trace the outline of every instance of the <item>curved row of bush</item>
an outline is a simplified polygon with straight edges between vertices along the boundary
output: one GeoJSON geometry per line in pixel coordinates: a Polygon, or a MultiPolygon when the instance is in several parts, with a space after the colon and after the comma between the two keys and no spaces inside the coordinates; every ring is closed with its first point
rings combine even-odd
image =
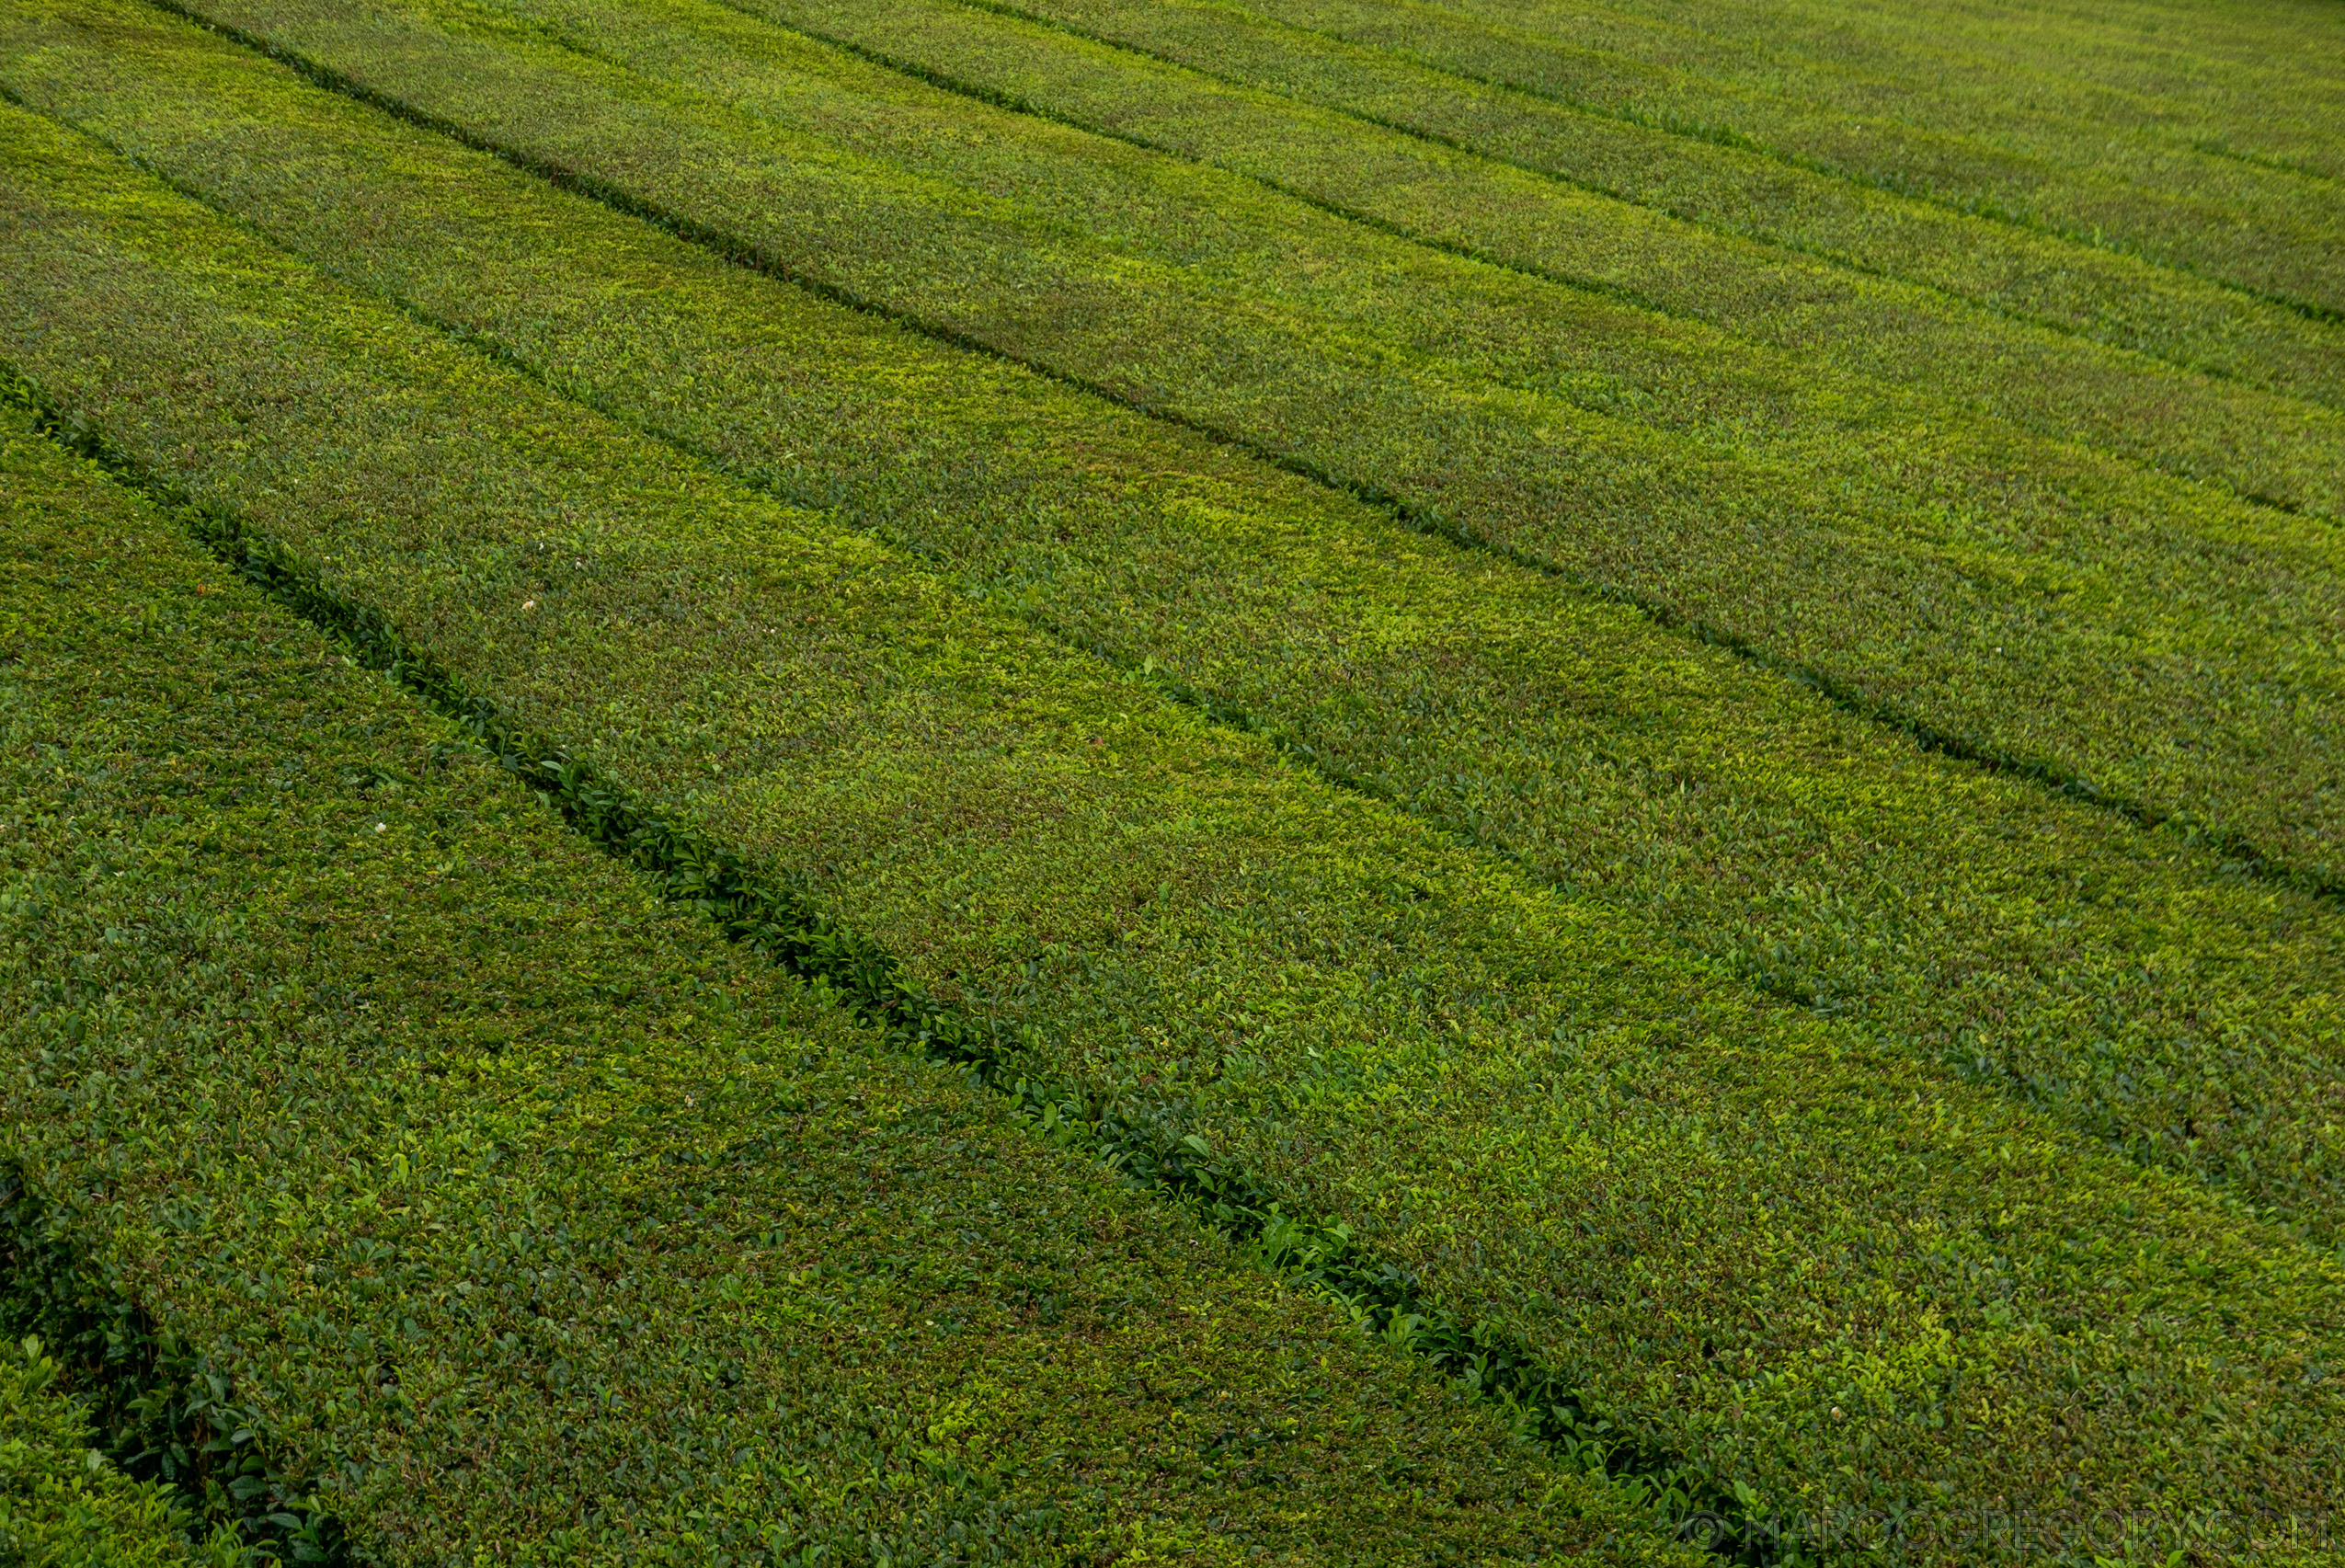
{"type": "Polygon", "coordinates": [[[1813,694],[1554,582],[1412,533],[1378,511],[999,362],[938,345],[772,281],[362,107],[174,20],[126,8],[97,46],[60,30],[19,40],[18,89],[313,260],[755,484],[879,530],[955,581],[1224,715],[1241,716],[1324,769],[1497,851],[1570,894],[1630,910],[1735,974],[2021,1094],[2145,1160],[2200,1174],[2323,1240],[2335,1236],[2345,1171],[2339,1136],[2340,932],[2319,899],[2231,874],[2216,853],[1879,735],[1813,694]]]}
{"type": "Polygon", "coordinates": [[[1563,282],[1612,292],[1840,372],[1907,385],[1962,410],[2005,418],[2040,433],[2102,447],[2150,466],[2220,481],[2247,495],[2336,517],[2345,506],[2336,453],[2345,449],[2345,415],[2025,324],[1929,291],[1701,229],[1523,170],[1259,89],[1240,88],[1132,50],[1108,47],[1070,30],[944,0],[808,4],[799,0],[746,0],[739,8],[844,44],[989,98],[1238,172],[1426,241],[1563,282]]]}
{"type": "Polygon", "coordinates": [[[628,9],[581,7],[555,26],[641,70],[614,66],[456,0],[349,14],[264,0],[224,0],[203,10],[528,159],[600,184],[706,238],[1244,441],[1546,567],[1575,574],[1804,673],[1882,719],[2210,830],[2326,885],[2339,880],[2340,671],[2330,629],[2345,601],[2328,527],[1925,406],[1898,409],[1893,390],[1859,391],[1712,331],[1445,256],[1343,222],[1247,181],[949,95],[696,0],[628,9]]]}
{"type": "MultiPolygon", "coordinates": [[[[2338,406],[2345,396],[2336,326],[2187,273],[1802,167],[1729,142],[1688,137],[1443,71],[1423,59],[1351,43],[1217,0],[1023,0],[1012,6],[988,0],[982,9],[1032,18],[1166,60],[1230,83],[1312,104],[1637,204],[1717,232],[1752,237],[1860,271],[1903,280],[2021,320],[2338,406]]],[[[2229,79],[2267,73],[2271,62],[2260,60],[2229,79]]]]}
{"type": "MultiPolygon", "coordinates": [[[[1215,729],[828,519],[778,506],[362,298],[35,118],[10,110],[4,180],[12,289],[0,342],[50,395],[164,482],[275,533],[340,594],[372,606],[469,687],[711,836],[794,876],[820,913],[876,939],[936,995],[1021,1030],[1035,1070],[1211,1149],[1295,1211],[1342,1223],[1454,1319],[1505,1333],[1584,1391],[1589,1411],[1821,1539],[1896,1539],[1917,1561],[2088,1555],[2116,1515],[2200,1552],[2237,1558],[2272,1532],[2325,1528],[2345,1434],[2334,1378],[2345,1269],[2177,1179],[2133,1168],[2085,1138],[1688,964],[1627,916],[1561,899],[1392,810],[1328,788],[1256,739],[1215,729]]],[[[480,1154],[428,1142],[429,1171],[477,1181],[480,1154]]],[[[686,1137],[674,1093],[631,1137],[686,1137]]],[[[239,1116],[230,1124],[257,1155],[277,1123],[239,1116]]],[[[522,1321],[516,1356],[566,1358],[522,1321]]],[[[312,865],[345,850],[319,833],[312,865]]]]}
{"type": "MultiPolygon", "coordinates": [[[[2327,177],[2224,155],[2189,132],[2166,134],[2156,108],[2113,114],[2108,102],[2046,112],[2057,91],[2011,92],[2008,71],[1994,73],[2005,85],[1984,97],[1947,92],[1944,67],[1922,63],[1888,76],[1833,66],[1815,69],[1794,56],[1693,29],[1653,30],[1612,48],[1553,16],[1473,0],[1441,6],[1382,6],[1341,0],[1252,0],[1250,8],[1287,24],[1685,137],[1747,147],[1790,164],[2057,235],[2070,241],[2127,251],[2336,319],[2345,309],[2345,288],[2329,258],[2345,235],[2345,212],[2327,177]]],[[[2324,31],[2308,18],[2299,28],[2309,47],[2324,31]]],[[[2335,164],[2339,146],[2328,137],[2322,160],[2335,164]]]]}
{"type": "Polygon", "coordinates": [[[770,970],[570,833],[465,739],[210,561],[178,528],[29,430],[13,409],[3,439],[6,738],[0,755],[0,1145],[116,1288],[206,1360],[267,1454],[248,1481],[284,1522],[369,1562],[790,1562],[1184,1561],[1486,1562],[1593,1551],[1599,1561],[1688,1563],[1625,1494],[1546,1460],[1491,1410],[1351,1333],[1341,1312],[1285,1288],[1099,1165],[1059,1150],[955,1070],[892,1053],[826,992],[770,970]]]}
{"type": "MultiPolygon", "coordinates": [[[[1505,19],[1551,38],[1568,37],[1571,22],[1598,23],[1614,47],[1703,74],[1748,80],[1771,69],[1811,103],[1846,93],[1843,107],[1876,106],[1882,91],[1893,92],[1918,123],[1995,135],[2007,127],[2022,141],[2039,125],[2069,135],[2114,132],[2125,138],[2129,156],[2158,145],[2329,176],[2345,173],[2345,142],[2335,113],[2345,95],[2312,44],[2335,22],[2309,5],[2231,8],[2177,6],[2145,0],[2117,6],[2057,5],[2017,12],[1985,6],[1930,15],[1882,10],[1854,0],[1797,0],[1764,11],[1723,12],[1690,0],[1631,0],[1577,14],[1551,5],[1509,10],[1505,19]]],[[[2196,165],[2180,160],[2157,174],[2168,178],[2196,165]]],[[[2091,147],[2051,155],[2090,162],[2091,147]]],[[[1489,15],[1488,8],[1467,4],[1458,10],[1489,15]]]]}

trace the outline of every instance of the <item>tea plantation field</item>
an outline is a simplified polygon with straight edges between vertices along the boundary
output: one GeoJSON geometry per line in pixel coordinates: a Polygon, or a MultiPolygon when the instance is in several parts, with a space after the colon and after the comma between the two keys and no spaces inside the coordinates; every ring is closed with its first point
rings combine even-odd
{"type": "Polygon", "coordinates": [[[0,1564],[1620,1564],[2345,1565],[2345,13],[2328,0],[0,0],[0,1564]]]}

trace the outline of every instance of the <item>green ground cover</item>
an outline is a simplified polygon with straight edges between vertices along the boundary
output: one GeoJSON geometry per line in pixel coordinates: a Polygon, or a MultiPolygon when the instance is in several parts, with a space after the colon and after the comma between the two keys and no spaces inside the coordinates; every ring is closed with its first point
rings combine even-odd
{"type": "MultiPolygon", "coordinates": [[[[1996,6],[1958,8],[1939,36],[1960,42],[1964,73],[1977,78],[2008,63],[2085,84],[2099,102],[2121,94],[2146,119],[2205,149],[2253,161],[2339,175],[2336,107],[2344,97],[2333,63],[2317,45],[2324,35],[2336,36],[2335,12],[2295,0],[2272,6],[2232,4],[2173,10],[2137,5],[2016,11],[1996,6]]],[[[1923,40],[1898,18],[1880,18],[1903,51],[1923,40]]],[[[1825,6],[1818,14],[1828,25],[1848,13],[1847,7],[1825,6]]]]}
{"type": "Polygon", "coordinates": [[[737,245],[1179,417],[1193,418],[1572,573],[1579,573],[1807,671],[1868,712],[2209,830],[2316,882],[2336,880],[2335,567],[2328,528],[1999,429],[1898,414],[1851,388],[1701,328],[1437,254],[1344,223],[1242,180],[959,98],[713,8],[677,5],[601,13],[601,46],[711,91],[705,95],[589,60],[451,2],[439,14],[464,37],[379,13],[311,15],[290,4],[215,9],[503,143],[638,194],[737,245]]]}
{"type": "MultiPolygon", "coordinates": [[[[2122,26],[2081,11],[2040,14],[2030,28],[1975,14],[1934,29],[1919,16],[1867,17],[1856,7],[1831,4],[1777,7],[1762,25],[1756,11],[1696,30],[1691,8],[1630,5],[1577,21],[1561,6],[1521,7],[1502,18],[1538,35],[1612,54],[1636,54],[1674,73],[1749,93],[1774,82],[1813,107],[1870,117],[1893,103],[1906,120],[2039,163],[2075,165],[2191,198],[2223,177],[2202,160],[2229,158],[2269,172],[2335,177],[2345,144],[2330,114],[2341,100],[2335,71],[2320,55],[2324,40],[2345,41],[2345,29],[2308,6],[2280,6],[2259,18],[2244,7],[2204,7],[2175,16],[2163,70],[2129,70],[2122,26]],[[2207,49],[2240,57],[2294,35],[2267,73],[2231,72],[2211,83],[2207,49]],[[2079,56],[2098,52],[2098,68],[2078,69],[2079,56]],[[1604,28],[1617,29],[1617,41],[1588,37],[1604,28]]],[[[1456,13],[1489,18],[1495,8],[1469,0],[1456,13]]],[[[2316,186],[2282,185],[2272,188],[2323,199],[2316,186]]]]}
{"type": "Polygon", "coordinates": [[[1681,135],[1733,142],[1812,169],[2139,254],[2284,303],[2332,315],[2345,311],[2345,288],[2331,259],[2345,233],[2345,210],[2330,179],[2210,153],[2112,115],[2110,104],[2062,105],[2053,94],[2014,92],[2008,68],[1985,93],[1964,93],[1937,60],[1899,72],[1867,71],[1839,61],[1813,62],[1717,30],[1629,25],[1607,39],[1598,18],[1557,6],[1378,5],[1364,0],[1254,0],[1253,9],[1282,22],[1681,135]]]}
{"type": "MultiPolygon", "coordinates": [[[[1170,1209],[1037,1136],[955,1070],[893,1053],[824,992],[766,968],[571,833],[464,738],[221,569],[174,523],[39,437],[11,410],[0,455],[6,477],[5,879],[5,1147],[94,1264],[233,1385],[287,1508],[331,1513],[368,1562],[1493,1562],[1593,1551],[1597,1562],[1689,1562],[1622,1494],[1554,1465],[1461,1391],[1350,1332],[1340,1310],[1279,1286],[1170,1209]]],[[[164,1505],[95,1471],[86,1491],[142,1527],[161,1522],[164,1505]]],[[[33,1409],[49,1448],[74,1441],[55,1404],[33,1409]]],[[[35,1383],[12,1366],[0,1399],[35,1383]]]]}
{"type": "Polygon", "coordinates": [[[1564,892],[1633,913],[1736,975],[1857,1023],[1873,1036],[2003,1084],[2142,1159],[2207,1177],[2324,1242],[2335,1238],[2345,1160],[2339,1142],[2339,933],[2318,899],[2227,873],[2218,855],[1853,723],[1809,691],[1670,635],[1633,613],[1408,532],[1377,511],[1011,367],[947,349],[768,280],[293,77],[246,52],[142,7],[117,8],[103,40],[40,26],[7,34],[8,85],[359,285],[384,292],[607,410],[680,441],[769,490],[875,528],[969,591],[1249,718],[1325,767],[1518,862],[1564,892]]]}
{"type": "MultiPolygon", "coordinates": [[[[473,690],[726,841],[786,870],[818,909],[887,944],[921,985],[1025,1029],[1035,1064],[1223,1152],[1301,1211],[1344,1222],[1449,1312],[1517,1335],[1639,1436],[1747,1490],[1754,1508],[1839,1523],[1903,1509],[1913,1556],[1945,1562],[2085,1551],[2080,1532],[2116,1513],[2236,1557],[2250,1532],[2320,1519],[2345,1433],[2333,1377],[2345,1269],[2175,1178],[2133,1168],[2059,1126],[1692,966],[1629,916],[1566,902],[1385,807],[1330,789],[1253,738],[1216,729],[945,584],[872,537],[769,501],[368,302],[31,116],[7,113],[10,291],[0,341],[47,394],[166,484],[280,536],[337,591],[376,607],[473,690]]],[[[692,1136],[670,1095],[645,1136],[692,1136]]]]}
{"type": "MultiPolygon", "coordinates": [[[[1891,82],[1916,116],[1942,125],[1950,114],[2004,116],[2018,134],[2039,120],[2073,131],[2080,120],[2126,132],[2144,148],[2162,144],[2332,176],[2344,173],[2337,113],[2345,104],[2338,74],[2316,44],[2325,38],[2345,42],[2335,12],[2316,4],[2077,6],[1951,6],[1924,14],[1832,3],[1776,5],[1731,12],[1661,0],[1630,0],[1630,4],[1584,9],[1573,19],[1608,48],[1635,53],[1642,39],[1701,30],[1710,35],[1706,70],[1751,78],[1760,59],[1819,74],[1846,74],[1856,87],[1891,82]]],[[[1551,11],[1516,10],[1515,17],[1558,35],[1563,18],[1551,11]]]]}
{"type": "Polygon", "coordinates": [[[1282,95],[1639,204],[1722,233],[1750,236],[1862,271],[1905,280],[2030,322],[2338,406],[2345,395],[2336,328],[2304,315],[2145,261],[1814,172],[1736,145],[1690,139],[1445,73],[1393,53],[1349,43],[1210,0],[1131,5],[1119,0],[1027,0],[985,8],[1034,17],[1246,86],[1282,95]]]}
{"type": "Polygon", "coordinates": [[[2345,416],[2007,318],[1939,294],[1710,232],[1528,173],[1266,92],[1232,87],[1145,55],[948,0],[809,5],[800,0],[736,0],[741,8],[1047,115],[1234,170],[1420,238],[1573,285],[1605,289],[1850,372],[1902,383],[2058,438],[2083,441],[2183,475],[2216,478],[2243,493],[2335,517],[2342,498],[2334,455],[2345,442],[2345,416]]]}
{"type": "Polygon", "coordinates": [[[189,1546],[188,1526],[177,1498],[161,1483],[134,1482],[92,1446],[93,1434],[86,1409],[58,1386],[58,1365],[35,1337],[0,1349],[0,1560],[17,1568],[179,1568],[201,1561],[189,1546]]]}

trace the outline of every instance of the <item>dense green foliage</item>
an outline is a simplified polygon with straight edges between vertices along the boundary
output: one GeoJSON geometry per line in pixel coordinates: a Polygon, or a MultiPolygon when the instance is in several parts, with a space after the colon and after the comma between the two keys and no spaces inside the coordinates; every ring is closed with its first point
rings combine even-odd
{"type": "Polygon", "coordinates": [[[84,1408],[57,1386],[58,1367],[35,1337],[0,1349],[0,1561],[25,1568],[180,1568],[196,1561],[177,1500],[161,1483],[133,1482],[90,1443],[91,1428],[84,1408]]]}
{"type": "MultiPolygon", "coordinates": [[[[1255,0],[1252,8],[1288,27],[1371,47],[1642,127],[1750,149],[1776,161],[2150,258],[2314,311],[2345,313],[2345,286],[2332,263],[2345,212],[2328,179],[2345,166],[2345,140],[2335,132],[2336,84],[2317,80],[2278,118],[2268,109],[2219,126],[2164,126],[2158,99],[2055,87],[2014,94],[2010,65],[1979,74],[1916,16],[1904,29],[1905,58],[1860,62],[1874,29],[1809,23],[1803,59],[1800,26],[1744,20],[1699,30],[1648,22],[1628,7],[1595,15],[1553,4],[1527,7],[1481,0],[1390,8],[1350,0],[1255,0]],[[2208,129],[2242,143],[2266,143],[2280,157],[2243,158],[2206,141],[2208,129]],[[2273,167],[2294,150],[2311,168],[2273,167]]],[[[2296,6],[2299,46],[2345,43],[2345,29],[2296,6]]]]}
{"type": "MultiPolygon", "coordinates": [[[[1979,6],[1928,17],[1832,0],[1775,5],[1765,11],[1722,14],[1678,0],[1630,0],[1573,18],[1602,28],[1614,46],[1642,34],[1648,60],[1668,71],[1767,83],[1793,102],[1826,99],[1852,113],[1893,77],[1907,120],[1948,132],[2007,132],[2069,163],[2091,162],[2055,140],[2061,133],[2122,140],[2107,167],[2123,167],[2148,184],[2195,190],[2205,166],[2187,157],[2152,168],[2137,155],[2159,145],[2314,174],[2345,173],[2345,143],[2332,111],[2345,95],[2320,62],[2323,43],[2345,39],[2335,13],[2294,0],[2266,6],[2042,6],[2023,11],[1979,6]],[[1687,37],[1697,17],[1706,37],[1687,37]]],[[[1559,14],[1534,6],[1511,11],[1515,21],[1552,32],[1559,14]]],[[[1489,15],[1491,7],[1468,3],[1457,10],[1489,15]]]]}
{"type": "MultiPolygon", "coordinates": [[[[1486,1322],[1554,1367],[1638,1441],[1823,1534],[1899,1528],[1915,1553],[1940,1561],[2085,1549],[2085,1531],[2116,1513],[2227,1553],[2254,1533],[2322,1516],[2345,1446],[2334,1366],[2345,1269],[2184,1181],[2133,1165],[2059,1125],[1698,966],[1630,913],[1568,902],[1388,807],[1329,787],[1255,738],[1216,728],[834,521],[774,504],[332,282],[65,133],[11,111],[6,177],[16,278],[0,331],[20,370],[159,483],[278,537],[336,592],[376,609],[469,688],[710,835],[789,874],[821,914],[878,940],[934,995],[1023,1029],[1035,1070],[1218,1152],[1298,1212],[1344,1224],[1457,1322],[1486,1322]]],[[[334,1116],[334,1159],[397,1146],[384,1110],[334,1116]]],[[[237,1138],[298,1139],[307,1127],[235,1116],[237,1138]]],[[[690,1132],[673,1094],[644,1138],[690,1132]]],[[[435,1142],[431,1169],[475,1168],[435,1142]]],[[[533,1059],[527,1099],[558,1064],[533,1059]]],[[[548,977],[520,995],[570,995],[548,977]]]]}
{"type": "MultiPolygon", "coordinates": [[[[1604,290],[1842,370],[1886,380],[2185,474],[2218,477],[2242,492],[2333,515],[2340,509],[2335,453],[2345,439],[2345,417],[2332,409],[2197,375],[1864,273],[1703,230],[1520,169],[1264,91],[1229,86],[1144,55],[945,0],[741,0],[740,6],[999,100],[1235,170],[1411,235],[1566,283],[1604,290]]],[[[1160,6],[1135,8],[1161,24],[1160,6]]]]}
{"type": "Polygon", "coordinates": [[[2157,1564],[2338,1564],[2345,1350],[2340,470],[2345,398],[2337,19],[2296,1],[2058,0],[1891,15],[1845,0],[0,0],[0,1560],[254,1562],[1653,1562],[2157,1564]]]}
{"type": "Polygon", "coordinates": [[[2145,1159],[2204,1174],[2325,1240],[2335,1235],[2345,1160],[2339,1142],[2339,932],[2313,898],[2228,874],[2219,856],[1850,722],[1811,692],[1676,638],[1630,612],[1413,533],[1377,511],[1009,366],[978,361],[759,276],[359,106],[166,17],[121,10],[101,50],[58,29],[17,34],[20,89],[352,281],[384,292],[579,396],[707,454],[764,488],[872,524],[977,594],[1279,737],[1290,750],[1490,848],[1571,893],[1635,912],[1732,972],[2023,1094],[2145,1159]]]}
{"type": "Polygon", "coordinates": [[[1085,1561],[1112,1549],[1124,1560],[1471,1562],[1595,1549],[1600,1561],[1677,1562],[1625,1495],[1547,1463],[1458,1388],[1439,1386],[1092,1163],[1055,1150],[956,1072],[886,1050],[825,992],[764,969],[562,829],[465,741],[207,561],[178,531],[15,419],[0,456],[7,478],[5,966],[19,1011],[0,1025],[7,1147],[107,1270],[232,1380],[279,1476],[305,1479],[370,1560],[555,1562],[1085,1561]]]}
{"type": "MultiPolygon", "coordinates": [[[[2029,322],[2337,406],[2345,394],[2333,332],[2299,313],[2113,250],[2084,246],[1984,215],[1911,200],[1879,183],[1851,180],[1766,155],[1728,137],[1690,136],[1436,69],[1418,58],[1353,44],[1213,0],[1029,0],[984,8],[1030,16],[1241,86],[1275,93],[1652,209],[1700,228],[1751,237],[1862,272],[1902,279],[2029,322]]],[[[2196,85],[2199,102],[2212,75],[2236,84],[2248,73],[2201,71],[2196,85]]],[[[1872,7],[1866,21],[1894,25],[1897,13],[1872,7]]],[[[1950,27],[1956,14],[1937,11],[1922,28],[1950,27]]],[[[2172,29],[2181,11],[2162,6],[2156,23],[2172,29]]],[[[1701,25],[1715,29],[1726,14],[1707,6],[1701,25]]],[[[1778,22],[1781,6],[1753,12],[1778,22]]],[[[2225,15],[2241,19],[2249,8],[2227,6],[2225,15]]],[[[1921,84],[1909,76],[1900,89],[1911,95],[1921,84]]],[[[1942,45],[1932,68],[1947,69],[1942,45]]]]}
{"type": "Polygon", "coordinates": [[[1861,710],[2216,832],[2320,882],[2339,881],[2338,574],[2328,525],[2131,468],[1619,303],[1409,246],[1244,180],[949,94],[695,0],[568,10],[574,48],[543,37],[544,13],[517,20],[450,0],[366,12],[239,0],[203,11],[520,155],[612,188],[726,245],[1233,438],[1633,600],[1809,674],[1861,710]]]}

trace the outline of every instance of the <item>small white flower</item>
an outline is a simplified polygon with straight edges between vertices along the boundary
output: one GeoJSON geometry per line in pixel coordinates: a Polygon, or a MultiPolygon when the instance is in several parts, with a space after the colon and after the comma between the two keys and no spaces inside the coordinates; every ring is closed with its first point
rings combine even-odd
{"type": "Polygon", "coordinates": [[[521,607],[522,612],[534,611],[537,602],[532,599],[525,601],[521,607]]]}
{"type": "Polygon", "coordinates": [[[373,825],[373,831],[379,834],[386,831],[386,824],[383,822],[379,821],[373,825]]]}

